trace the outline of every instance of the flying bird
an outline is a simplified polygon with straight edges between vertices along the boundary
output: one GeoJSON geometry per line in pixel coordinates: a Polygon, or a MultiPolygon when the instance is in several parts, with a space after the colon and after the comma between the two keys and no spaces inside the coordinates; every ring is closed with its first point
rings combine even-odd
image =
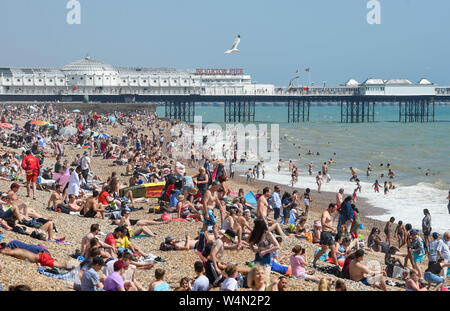
{"type": "Polygon", "coordinates": [[[240,35],[238,34],[233,44],[231,49],[226,51],[224,54],[229,54],[233,52],[240,52],[239,48],[238,50],[237,48],[240,42],[240,35]]]}

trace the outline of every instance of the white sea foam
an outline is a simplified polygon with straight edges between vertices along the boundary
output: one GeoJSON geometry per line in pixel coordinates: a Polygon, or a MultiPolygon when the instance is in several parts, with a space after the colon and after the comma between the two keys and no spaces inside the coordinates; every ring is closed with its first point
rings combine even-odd
{"type": "MultiPolygon", "coordinates": [[[[430,212],[432,219],[432,231],[442,232],[450,230],[450,215],[448,211],[446,198],[448,194],[445,190],[440,190],[427,183],[421,183],[411,186],[403,186],[400,184],[396,184],[397,188],[389,191],[385,196],[382,186],[379,193],[375,193],[371,183],[361,181],[362,193],[357,192],[357,197],[366,198],[368,203],[376,207],[386,210],[386,213],[382,215],[368,215],[368,217],[382,221],[387,221],[391,216],[395,218],[397,223],[401,219],[404,224],[411,223],[414,228],[421,230],[421,223],[423,216],[423,209],[427,208],[430,212]]],[[[335,180],[332,175],[332,180],[328,183],[324,180],[321,189],[323,191],[338,193],[339,188],[344,188],[347,195],[351,195],[356,187],[354,182],[339,180],[335,180]]],[[[279,175],[274,167],[266,167],[265,180],[287,186],[291,186],[291,178],[287,170],[282,170],[279,175]]],[[[315,179],[316,172],[313,176],[299,174],[299,180],[293,187],[304,189],[309,188],[317,191],[317,185],[315,179]]]]}

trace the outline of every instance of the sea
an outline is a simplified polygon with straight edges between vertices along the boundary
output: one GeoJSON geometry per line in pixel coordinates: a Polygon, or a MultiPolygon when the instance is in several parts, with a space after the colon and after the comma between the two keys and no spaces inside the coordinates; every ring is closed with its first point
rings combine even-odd
{"type": "MultiPolygon", "coordinates": [[[[291,180],[288,165],[290,159],[299,169],[299,180],[293,187],[317,189],[315,177],[322,164],[332,158],[336,164],[329,166],[330,182],[323,182],[321,191],[336,192],[343,187],[346,195],[351,195],[356,187],[355,182],[350,182],[351,173],[349,167],[355,167],[362,186],[362,193],[357,192],[358,197],[367,199],[368,203],[385,211],[381,214],[367,215],[371,218],[386,221],[392,216],[398,221],[402,220],[404,224],[411,223],[413,227],[421,230],[421,223],[423,216],[423,209],[428,209],[431,214],[433,231],[441,232],[450,231],[450,214],[447,206],[450,187],[450,105],[435,104],[435,122],[423,123],[398,123],[398,105],[375,105],[375,123],[340,123],[340,106],[330,105],[310,105],[310,122],[300,123],[287,123],[288,106],[261,105],[256,107],[255,118],[257,127],[267,123],[269,135],[271,126],[275,124],[279,125],[279,156],[282,160],[282,171],[277,173],[277,162],[265,163],[265,180],[281,184],[290,185],[291,180]],[[384,181],[392,181],[396,187],[385,195],[381,186],[380,193],[375,193],[372,185],[376,179],[382,185],[384,181]],[[387,163],[396,175],[394,179],[388,179],[387,163]],[[313,175],[309,176],[307,165],[310,161],[314,163],[313,175]],[[370,162],[372,171],[368,178],[365,172],[370,162]],[[309,150],[315,155],[306,155],[309,150]],[[384,172],[385,178],[380,177],[384,172]]],[[[202,117],[204,123],[217,123],[225,128],[223,110],[221,104],[197,105],[194,114],[202,117]]],[[[257,162],[257,158],[252,158],[244,165],[237,165],[237,171],[243,172],[252,167],[257,162]]],[[[164,107],[157,107],[157,114],[164,117],[164,107]]]]}

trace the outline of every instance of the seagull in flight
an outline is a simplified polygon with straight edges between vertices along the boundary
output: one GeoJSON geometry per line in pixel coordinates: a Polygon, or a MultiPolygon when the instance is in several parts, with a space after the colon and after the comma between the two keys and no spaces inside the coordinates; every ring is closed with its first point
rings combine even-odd
{"type": "Polygon", "coordinates": [[[239,51],[241,50],[237,49],[238,45],[240,42],[240,36],[238,33],[237,37],[236,37],[231,49],[226,51],[224,54],[229,54],[233,52],[241,52],[239,51]]]}

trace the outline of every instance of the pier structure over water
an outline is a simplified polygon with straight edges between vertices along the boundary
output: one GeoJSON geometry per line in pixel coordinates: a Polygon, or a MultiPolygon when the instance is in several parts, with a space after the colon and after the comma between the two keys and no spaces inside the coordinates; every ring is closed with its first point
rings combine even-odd
{"type": "Polygon", "coordinates": [[[279,86],[252,82],[250,75],[244,73],[243,69],[209,69],[181,70],[169,68],[115,67],[88,57],[72,62],[60,68],[22,68],[4,67],[0,68],[0,103],[28,102],[33,103],[81,102],[98,104],[105,103],[146,104],[144,103],[163,105],[166,117],[177,119],[187,122],[193,122],[196,104],[213,104],[222,103],[223,111],[218,107],[218,114],[224,114],[224,122],[256,122],[256,112],[260,104],[283,104],[288,106],[286,120],[291,123],[315,121],[310,118],[310,111],[316,103],[333,103],[340,106],[340,122],[347,123],[376,122],[376,108],[377,104],[392,103],[398,105],[398,122],[435,122],[435,103],[450,103],[450,86],[437,86],[426,79],[413,83],[406,79],[395,79],[387,80],[370,78],[362,83],[352,79],[341,85],[335,86],[314,86],[279,86]]]}

